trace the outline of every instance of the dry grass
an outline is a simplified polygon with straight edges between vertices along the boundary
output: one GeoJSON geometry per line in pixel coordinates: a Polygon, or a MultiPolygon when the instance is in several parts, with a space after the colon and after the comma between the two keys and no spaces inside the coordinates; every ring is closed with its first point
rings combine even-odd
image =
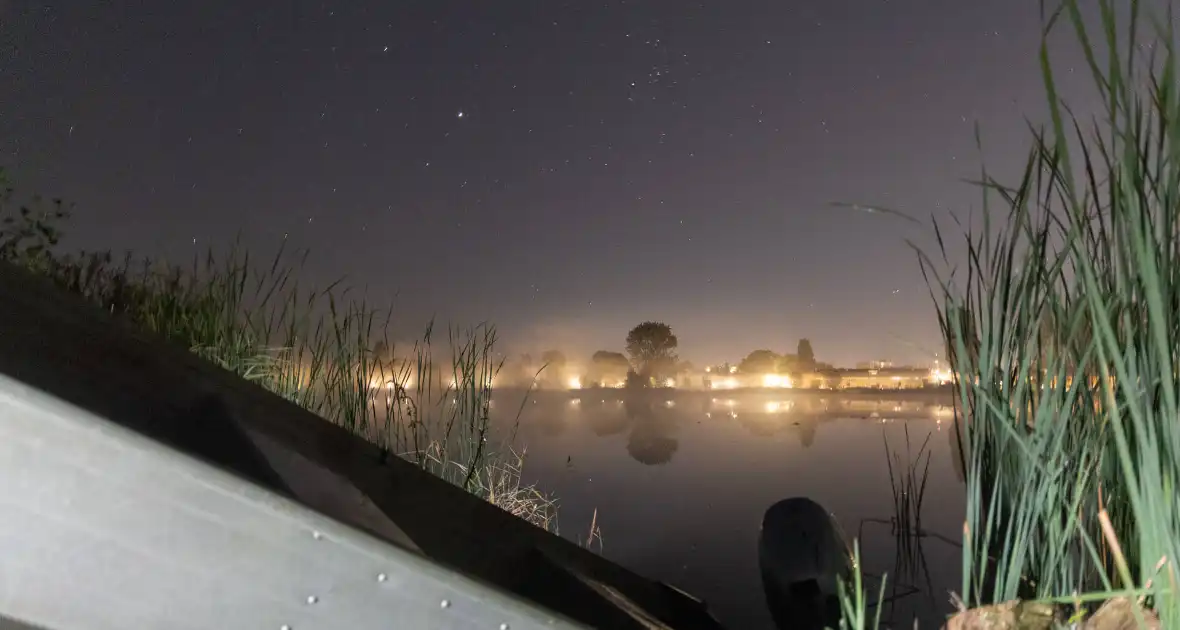
{"type": "Polygon", "coordinates": [[[515,427],[500,439],[492,435],[490,413],[492,382],[502,364],[495,359],[496,329],[483,325],[464,330],[449,329],[446,343],[435,342],[433,325],[409,348],[394,348],[388,337],[393,310],[372,309],[363,298],[336,283],[322,290],[302,288],[297,280],[307,253],[290,256],[283,249],[261,264],[236,245],[220,256],[211,250],[187,267],[147,259],[117,258],[106,252],[64,255],[56,251],[61,225],[70,215],[60,203],[15,205],[10,188],[0,198],[0,259],[29,269],[120,318],[152,332],[343,427],[515,515],[546,529],[555,529],[556,502],[520,479],[524,458],[513,451],[515,427]]]}

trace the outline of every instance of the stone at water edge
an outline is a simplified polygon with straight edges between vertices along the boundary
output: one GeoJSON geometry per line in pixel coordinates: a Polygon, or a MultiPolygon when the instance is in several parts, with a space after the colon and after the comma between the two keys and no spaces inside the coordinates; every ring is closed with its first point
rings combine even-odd
{"type": "Polygon", "coordinates": [[[942,630],[1048,630],[1054,627],[1060,619],[1052,605],[1033,602],[1024,602],[1013,600],[1004,603],[964,610],[949,618],[942,630]]]}
{"type": "MultiPolygon", "coordinates": [[[[1022,602],[1015,600],[999,604],[965,610],[954,615],[943,625],[944,630],[1048,630],[1066,621],[1056,606],[1037,602],[1022,602]]],[[[1109,600],[1103,604],[1079,627],[1083,630],[1160,630],[1161,626],[1158,615],[1127,598],[1123,597],[1109,600]],[[1141,627],[1135,613],[1137,609],[1144,622],[1141,627]]]]}
{"type": "Polygon", "coordinates": [[[1084,624],[1083,630],[1158,630],[1162,627],[1158,615],[1153,611],[1146,609],[1128,597],[1119,597],[1105,602],[1084,624]],[[1137,619],[1136,611],[1140,615],[1137,619]],[[1143,623],[1140,625],[1140,617],[1143,623]]]}

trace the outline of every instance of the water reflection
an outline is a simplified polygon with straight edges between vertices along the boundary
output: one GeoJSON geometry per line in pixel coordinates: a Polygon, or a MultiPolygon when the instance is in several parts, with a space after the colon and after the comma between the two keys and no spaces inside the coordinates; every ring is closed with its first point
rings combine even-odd
{"type": "MultiPolygon", "coordinates": [[[[967,437],[962,433],[960,424],[954,422],[953,415],[948,423],[940,422],[940,424],[949,424],[950,426],[944,431],[947,435],[953,465],[957,480],[961,483],[966,483],[965,470],[966,463],[963,448],[964,441],[967,437]]],[[[943,415],[951,416],[949,408],[943,415]]]]}
{"type": "MultiPolygon", "coordinates": [[[[935,534],[958,539],[963,519],[962,472],[949,396],[920,395],[887,397],[809,393],[743,393],[673,392],[629,399],[621,392],[545,393],[529,404],[520,419],[519,438],[528,451],[524,480],[560,497],[562,529],[576,539],[596,513],[605,539],[602,555],[631,569],[701,597],[727,628],[772,630],[776,627],[757,552],[760,527],[768,508],[786,497],[807,496],[833,513],[849,539],[859,538],[867,589],[874,597],[886,573],[888,602],[881,610],[883,623],[909,627],[915,617],[925,626],[940,627],[949,608],[946,592],[959,588],[959,550],[949,544],[932,542],[935,534]],[[930,435],[931,464],[921,528],[932,534],[924,539],[895,536],[891,522],[895,510],[884,440],[904,452],[907,427],[915,450],[930,435]],[[566,429],[556,433],[545,423],[562,422],[566,429]],[[924,556],[911,553],[925,545],[924,556]]],[[[519,402],[501,407],[515,411],[519,402]]]]}
{"type": "Polygon", "coordinates": [[[605,401],[600,401],[600,404],[592,408],[583,407],[587,418],[587,422],[594,434],[600,437],[606,437],[616,435],[625,431],[631,425],[631,419],[627,413],[619,413],[619,407],[623,405],[622,401],[614,401],[608,406],[605,401]]]}
{"type": "Polygon", "coordinates": [[[559,436],[567,430],[569,423],[569,418],[568,414],[547,414],[540,416],[537,420],[537,427],[542,434],[551,437],[559,436]]]}
{"type": "Polygon", "coordinates": [[[864,419],[885,422],[938,417],[945,411],[949,417],[950,408],[943,405],[932,405],[927,401],[860,400],[809,396],[801,398],[784,400],[757,398],[740,400],[731,398],[725,399],[711,398],[705,407],[709,416],[718,411],[731,418],[755,435],[768,436],[783,432],[800,434],[799,443],[807,447],[812,443],[819,425],[839,419],[864,419]]]}
{"type": "MultiPolygon", "coordinates": [[[[646,465],[663,465],[669,463],[680,446],[674,435],[674,420],[655,407],[656,402],[649,398],[641,395],[632,395],[624,399],[624,409],[631,428],[626,447],[627,451],[634,460],[646,465]]],[[[673,408],[664,402],[663,409],[673,408]]]]}
{"type": "Polygon", "coordinates": [[[574,415],[598,437],[609,437],[629,431],[626,450],[636,461],[648,465],[668,464],[680,446],[675,436],[677,424],[695,407],[706,421],[733,422],[755,437],[790,435],[805,450],[815,443],[823,425],[842,419],[861,419],[882,424],[928,419],[936,420],[938,430],[945,434],[952,451],[955,475],[961,483],[965,478],[960,445],[954,428],[952,407],[945,400],[932,404],[931,400],[898,400],[810,395],[787,399],[754,394],[736,398],[720,398],[700,393],[682,394],[683,400],[668,398],[669,394],[631,394],[607,392],[613,398],[584,398],[579,396],[563,399],[568,409],[552,409],[553,398],[543,401],[549,403],[530,415],[530,425],[540,434],[547,437],[560,436],[568,430],[574,415]]]}

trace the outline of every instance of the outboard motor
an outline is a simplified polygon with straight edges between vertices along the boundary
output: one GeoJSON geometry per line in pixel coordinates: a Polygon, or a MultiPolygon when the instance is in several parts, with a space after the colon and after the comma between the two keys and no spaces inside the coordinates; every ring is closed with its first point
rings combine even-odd
{"type": "Polygon", "coordinates": [[[832,515],[816,502],[804,497],[796,497],[777,502],[766,511],[762,522],[758,545],[759,563],[765,596],[775,623],[780,630],[838,627],[840,611],[837,589],[837,577],[847,579],[851,568],[851,554],[832,515]]]}

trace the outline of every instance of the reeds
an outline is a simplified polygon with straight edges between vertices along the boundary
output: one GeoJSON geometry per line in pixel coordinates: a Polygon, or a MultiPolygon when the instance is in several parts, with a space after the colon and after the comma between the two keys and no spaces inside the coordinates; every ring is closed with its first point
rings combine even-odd
{"type": "MultiPolygon", "coordinates": [[[[860,630],[866,628],[878,628],[881,620],[881,609],[879,605],[874,615],[870,618],[868,609],[871,605],[868,601],[862,580],[863,573],[859,548],[859,541],[854,540],[852,554],[852,569],[850,579],[847,583],[843,578],[837,580],[837,594],[839,599],[841,616],[839,624],[839,630],[860,630]]],[[[885,592],[886,580],[882,579],[877,596],[878,604],[885,599],[885,592]]]]}
{"type": "Polygon", "coordinates": [[[877,518],[862,519],[858,527],[856,539],[858,543],[866,539],[866,524],[888,526],[894,544],[894,562],[892,574],[875,575],[861,570],[861,576],[879,579],[882,585],[879,600],[866,606],[878,606],[877,619],[885,618],[887,622],[892,620],[893,605],[899,600],[917,594],[933,595],[930,573],[925,557],[924,544],[928,539],[958,547],[957,543],[943,535],[923,529],[922,518],[925,495],[930,469],[931,452],[928,447],[932,434],[928,433],[917,450],[913,450],[907,424],[904,429],[905,443],[904,452],[890,447],[887,434],[883,432],[883,438],[892,499],[892,514],[889,519],[877,518]],[[891,608],[888,615],[880,611],[887,607],[891,608]],[[884,585],[889,582],[888,590],[884,585]]]}
{"type": "MultiPolygon", "coordinates": [[[[891,533],[894,540],[895,558],[893,574],[888,599],[878,601],[878,606],[891,605],[899,599],[916,593],[925,592],[928,596],[933,597],[929,568],[926,562],[924,550],[924,540],[932,535],[921,527],[925,495],[930,469],[931,453],[928,446],[932,434],[928,433],[916,452],[912,452],[908,426],[905,425],[904,463],[900,452],[889,448],[887,436],[884,437],[893,506],[893,515],[890,520],[891,533]],[[924,585],[925,589],[918,587],[919,583],[924,585]]],[[[946,541],[940,536],[934,535],[941,543],[946,541]]]]}
{"type": "Polygon", "coordinates": [[[927,448],[931,435],[928,434],[916,453],[911,452],[908,425],[904,427],[906,443],[905,448],[905,460],[903,465],[900,453],[889,448],[887,436],[883,436],[893,504],[893,516],[891,520],[892,534],[901,541],[911,541],[915,538],[923,535],[921,524],[923,502],[928,478],[931,453],[927,448]]]}
{"type": "Polygon", "coordinates": [[[258,264],[247,251],[235,246],[221,256],[211,250],[187,267],[147,260],[116,259],[109,253],[57,254],[53,248],[59,237],[58,224],[69,216],[59,204],[47,210],[35,204],[14,209],[10,192],[0,200],[0,259],[24,266],[132,324],[152,332],[375,443],[391,456],[400,456],[538,526],[555,530],[556,501],[520,480],[524,457],[511,450],[516,428],[494,435],[490,418],[493,381],[502,363],[495,359],[495,329],[484,324],[466,330],[450,329],[441,361],[432,325],[410,348],[394,347],[388,337],[392,310],[370,309],[364,298],[336,284],[319,291],[304,289],[296,278],[307,255],[292,257],[281,248],[273,258],[258,264]]]}
{"type": "Polygon", "coordinates": [[[1045,15],[1046,33],[1068,27],[1081,45],[1102,104],[1101,114],[1089,120],[1074,113],[1058,93],[1047,42],[1040,53],[1050,121],[1047,129],[1031,129],[1032,146],[1016,185],[1002,185],[984,171],[978,183],[984,198],[982,225],[964,227],[965,262],[956,264],[939,223],[933,222],[938,248],[933,255],[916,248],[934,300],[956,378],[959,431],[968,475],[960,600],[969,608],[1019,600],[1082,606],[1129,595],[1157,612],[1163,627],[1180,627],[1176,561],[1180,548],[1180,434],[1178,352],[1180,348],[1180,98],[1171,10],[1150,15],[1139,1],[1096,0],[1102,26],[1092,33],[1076,0],[1066,0],[1045,15]]]}
{"type": "MultiPolygon", "coordinates": [[[[994,231],[986,205],[983,231],[966,234],[966,280],[936,275],[932,259],[922,256],[924,273],[933,278],[941,323],[955,367],[968,472],[962,598],[970,605],[1144,588],[1160,559],[1175,559],[1180,533],[1175,484],[1180,465],[1180,418],[1177,414],[1176,356],[1180,319],[1180,118],[1171,19],[1157,20],[1151,55],[1141,59],[1141,4],[1132,1],[1127,32],[1120,34],[1115,2],[1100,1],[1105,51],[1094,45],[1077,2],[1068,0],[1046,21],[1069,23],[1083,46],[1106,111],[1089,124],[1073,115],[1057,93],[1047,44],[1041,54],[1051,122],[1050,132],[1036,131],[1021,182],[1007,188],[983,173],[985,200],[1001,199],[1006,217],[994,231]],[[1117,540],[1126,556],[1112,553],[1117,540]],[[1113,523],[1104,536],[1102,521],[1113,523]]],[[[1174,593],[1156,588],[1153,601],[1169,628],[1180,619],[1174,593]]]]}

